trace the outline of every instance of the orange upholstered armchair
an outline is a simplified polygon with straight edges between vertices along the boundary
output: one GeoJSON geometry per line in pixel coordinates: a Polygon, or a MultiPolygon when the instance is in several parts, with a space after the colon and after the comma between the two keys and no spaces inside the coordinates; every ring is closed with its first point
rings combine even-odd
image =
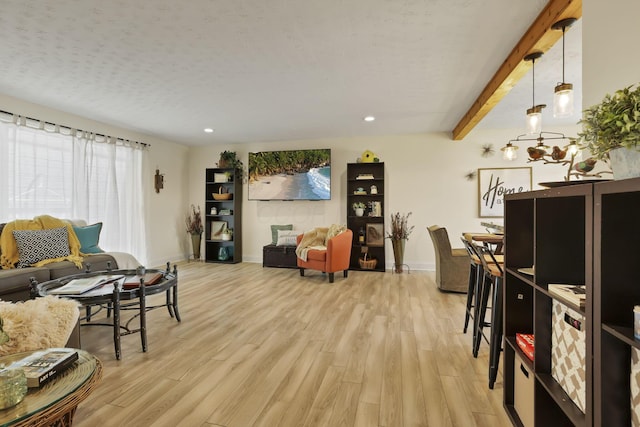
{"type": "MultiPolygon", "coordinates": [[[[326,250],[311,246],[306,253],[306,261],[299,256],[297,258],[297,265],[300,271],[300,275],[304,277],[304,270],[309,269],[318,270],[328,274],[330,283],[334,283],[334,273],[342,270],[345,278],[348,276],[348,272],[350,260],[353,235],[352,230],[346,229],[346,230],[334,236],[326,241],[326,250]]],[[[297,236],[297,244],[299,245],[305,235],[301,234],[297,236]]]]}

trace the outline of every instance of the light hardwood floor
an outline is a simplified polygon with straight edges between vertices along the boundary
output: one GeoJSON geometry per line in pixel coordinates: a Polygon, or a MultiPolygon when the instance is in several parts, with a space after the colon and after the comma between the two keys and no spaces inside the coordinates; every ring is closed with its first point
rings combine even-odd
{"type": "MultiPolygon", "coordinates": [[[[488,345],[483,341],[478,359],[471,357],[471,333],[462,334],[465,295],[438,292],[432,272],[391,273],[351,272],[346,280],[338,273],[334,284],[318,272],[309,271],[301,278],[297,270],[268,268],[250,263],[231,265],[196,263],[178,264],[181,324],[170,318],[165,308],[148,313],[148,351],[142,354],[139,334],[122,337],[123,360],[115,360],[111,331],[108,327],[83,327],[82,348],[96,355],[104,364],[104,378],[98,387],[77,409],[74,426],[366,426],[511,426],[502,406],[502,378],[500,374],[494,390],[488,389],[488,345]]],[[[152,302],[164,299],[159,295],[151,297],[152,302]]]]}

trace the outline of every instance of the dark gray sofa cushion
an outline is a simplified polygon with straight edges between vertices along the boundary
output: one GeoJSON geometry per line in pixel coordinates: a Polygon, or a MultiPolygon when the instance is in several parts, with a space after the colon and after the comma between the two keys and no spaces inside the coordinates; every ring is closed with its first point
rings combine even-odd
{"type": "Polygon", "coordinates": [[[78,269],[72,262],[66,261],[57,262],[45,265],[45,268],[48,268],[50,272],[50,280],[57,279],[66,276],[82,273],[86,271],[88,265],[90,265],[90,271],[93,272],[107,270],[109,261],[112,269],[117,269],[118,267],[114,258],[110,255],[105,253],[95,254],[83,256],[83,269],[78,269]]]}
{"type": "Polygon", "coordinates": [[[30,277],[34,278],[39,282],[49,281],[49,269],[46,267],[31,267],[28,268],[4,270],[0,270],[0,299],[13,302],[24,301],[30,299],[30,277]]]}

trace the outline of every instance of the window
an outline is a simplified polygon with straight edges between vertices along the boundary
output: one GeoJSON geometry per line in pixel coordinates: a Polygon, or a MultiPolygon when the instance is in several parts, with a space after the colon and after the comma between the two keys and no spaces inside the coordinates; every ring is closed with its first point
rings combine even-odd
{"type": "Polygon", "coordinates": [[[100,244],[103,249],[131,253],[139,259],[145,258],[142,183],[141,171],[143,151],[139,144],[80,131],[58,127],[10,115],[10,121],[0,120],[0,156],[3,160],[0,169],[0,223],[16,219],[28,219],[45,214],[60,218],[85,219],[88,223],[103,222],[100,244]]]}

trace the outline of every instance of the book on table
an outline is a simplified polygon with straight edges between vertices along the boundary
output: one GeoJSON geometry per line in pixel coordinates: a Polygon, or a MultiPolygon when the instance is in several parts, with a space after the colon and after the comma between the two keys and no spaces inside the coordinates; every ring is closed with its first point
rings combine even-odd
{"type": "Polygon", "coordinates": [[[548,290],[549,294],[563,302],[568,302],[581,309],[585,309],[586,299],[586,290],[585,285],[557,284],[548,284],[548,290]]]}
{"type": "Polygon", "coordinates": [[[149,272],[143,275],[128,276],[125,280],[123,284],[123,288],[128,290],[138,288],[140,285],[141,278],[144,280],[144,285],[147,286],[153,285],[159,282],[163,278],[163,274],[160,272],[149,272]]]}
{"type": "Polygon", "coordinates": [[[42,386],[49,382],[74,364],[78,357],[78,351],[68,348],[54,348],[35,352],[30,355],[11,364],[10,367],[22,368],[27,379],[27,388],[37,388],[42,386]]]}
{"type": "Polygon", "coordinates": [[[62,286],[49,291],[50,294],[61,295],[79,295],[94,289],[105,284],[113,282],[124,277],[124,275],[99,275],[86,278],[79,278],[70,280],[69,282],[62,286]]]}

